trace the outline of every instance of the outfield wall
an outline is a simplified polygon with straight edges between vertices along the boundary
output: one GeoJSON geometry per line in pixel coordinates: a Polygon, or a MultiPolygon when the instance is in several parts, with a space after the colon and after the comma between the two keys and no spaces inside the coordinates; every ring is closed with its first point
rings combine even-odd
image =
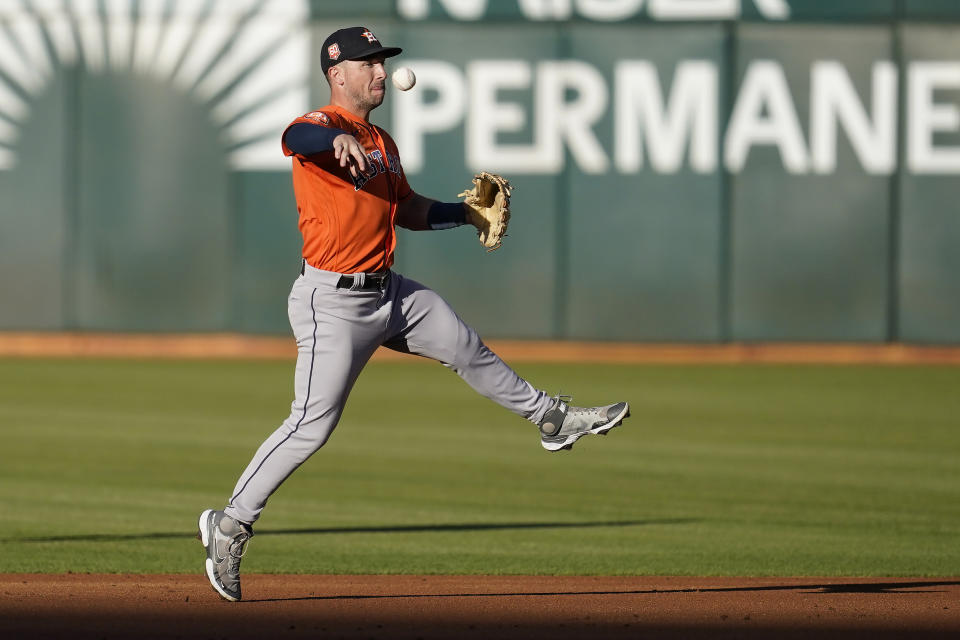
{"type": "Polygon", "coordinates": [[[364,23],[385,42],[405,48],[401,61],[418,72],[418,86],[406,95],[393,91],[373,119],[394,133],[411,186],[423,194],[452,201],[476,169],[502,171],[516,184],[511,232],[502,249],[486,255],[469,230],[401,234],[396,267],[439,290],[468,321],[488,337],[671,342],[828,341],[960,344],[960,3],[937,0],[841,2],[785,0],[362,0],[342,16],[342,4],[301,0],[213,3],[131,2],[54,3],[28,0],[0,7],[0,330],[288,332],[284,299],[298,268],[298,239],[288,164],[279,151],[278,134],[289,120],[328,99],[319,70],[323,37],[340,26],[364,23]]]}

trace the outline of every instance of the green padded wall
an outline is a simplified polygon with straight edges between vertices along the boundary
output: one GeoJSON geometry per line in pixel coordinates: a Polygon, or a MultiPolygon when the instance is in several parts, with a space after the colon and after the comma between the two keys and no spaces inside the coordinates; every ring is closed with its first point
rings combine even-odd
{"type": "MultiPolygon", "coordinates": [[[[955,175],[922,174],[903,172],[900,176],[900,237],[898,271],[899,301],[897,318],[900,336],[905,340],[920,342],[960,342],[960,218],[960,182],[955,175]]],[[[912,26],[903,28],[904,63],[910,66],[912,62],[956,58],[960,47],[960,31],[954,28],[912,26]]],[[[960,62],[955,62],[953,87],[934,90],[934,103],[957,110],[960,103],[960,62]]],[[[960,131],[934,133],[934,142],[945,147],[953,147],[953,154],[960,156],[960,131]]]]}
{"type": "Polygon", "coordinates": [[[480,168],[505,173],[515,186],[510,234],[501,250],[486,254],[471,229],[399,234],[396,269],[438,290],[484,337],[703,342],[772,340],[960,343],[960,222],[957,215],[960,163],[960,4],[946,0],[782,0],[699,3],[464,2],[460,0],[358,0],[347,10],[319,0],[290,0],[278,11],[217,15],[214,5],[165,4],[155,23],[142,20],[148,6],[137,2],[91,3],[91,13],[22,1],[0,9],[0,330],[223,331],[288,334],[285,299],[298,267],[299,242],[288,160],[281,158],[278,131],[303,110],[326,104],[329,91],[319,72],[323,38],[338,27],[362,23],[405,52],[390,64],[413,66],[421,81],[408,95],[393,91],[372,119],[395,135],[411,186],[426,196],[452,202],[480,168]],[[57,14],[71,28],[59,32],[44,20],[57,14]]]}
{"type": "MultiPolygon", "coordinates": [[[[753,148],[742,171],[732,177],[731,238],[731,280],[732,338],[746,340],[884,340],[887,336],[888,231],[890,216],[888,175],[867,175],[853,154],[848,141],[840,135],[836,170],[824,175],[807,168],[803,174],[789,173],[780,159],[780,148],[771,144],[753,148]]],[[[750,24],[739,29],[736,63],[738,78],[757,60],[777,60],[794,97],[795,115],[804,141],[802,153],[809,164],[811,67],[816,60],[841,60],[860,96],[871,96],[871,67],[875,60],[890,59],[890,33],[879,27],[762,26],[750,24]]],[[[772,115],[778,123],[790,116],[772,115]]]]}
{"type": "Polygon", "coordinates": [[[67,282],[72,266],[70,258],[76,247],[67,209],[72,206],[73,169],[68,147],[71,136],[66,104],[71,85],[70,72],[60,71],[48,85],[44,93],[31,103],[32,110],[20,129],[14,143],[19,154],[14,167],[0,172],[0,328],[21,329],[59,329],[70,325],[73,293],[67,282]]]}

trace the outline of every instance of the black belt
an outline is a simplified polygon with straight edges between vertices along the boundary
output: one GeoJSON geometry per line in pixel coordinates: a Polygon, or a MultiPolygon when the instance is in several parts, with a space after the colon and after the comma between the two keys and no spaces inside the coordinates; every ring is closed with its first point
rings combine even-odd
{"type": "MultiPolygon", "coordinates": [[[[341,275],[337,283],[337,288],[342,288],[356,290],[384,290],[391,271],[385,271],[377,273],[362,273],[347,275],[341,275]],[[358,279],[360,284],[354,286],[358,279]]],[[[301,275],[305,275],[305,260],[301,260],[301,275]]]]}
{"type": "Polygon", "coordinates": [[[381,273],[360,273],[349,275],[342,275],[338,281],[337,286],[339,288],[355,290],[381,290],[385,288],[389,276],[389,272],[381,273]]]}

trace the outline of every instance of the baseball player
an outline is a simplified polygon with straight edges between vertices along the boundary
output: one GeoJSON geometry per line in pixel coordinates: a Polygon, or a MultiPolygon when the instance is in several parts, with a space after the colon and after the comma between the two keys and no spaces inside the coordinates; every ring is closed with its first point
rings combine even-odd
{"type": "Polygon", "coordinates": [[[395,224],[411,230],[440,230],[467,224],[471,216],[464,202],[442,203],[413,192],[405,177],[396,144],[386,131],[368,122],[369,113],[383,102],[386,90],[385,59],[402,53],[398,47],[384,47],[369,29],[354,26],[336,31],[323,44],[321,66],[331,90],[330,105],[293,120],[282,136],[283,153],[292,158],[292,175],[303,242],[301,271],[288,297],[288,314],[298,347],[295,375],[295,395],[290,415],[259,448],[238,481],[223,511],[207,509],[199,517],[199,537],[206,550],[205,572],[214,589],[226,600],[240,601],[239,563],[267,500],[280,484],[326,442],[338,422],[354,381],[379,346],[436,359],[458,374],[476,391],[539,426],[542,446],[550,451],[568,449],[583,435],[608,432],[630,414],[627,402],[589,408],[570,406],[569,397],[549,395],[526,382],[485,345],[477,335],[436,292],[391,270],[396,239],[395,224]]]}

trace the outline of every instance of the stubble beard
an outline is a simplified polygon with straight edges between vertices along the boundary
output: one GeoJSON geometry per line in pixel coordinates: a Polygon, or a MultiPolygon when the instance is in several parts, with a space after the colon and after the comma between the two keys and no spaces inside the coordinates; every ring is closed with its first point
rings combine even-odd
{"type": "Polygon", "coordinates": [[[352,92],[347,94],[359,111],[368,113],[377,107],[381,105],[385,97],[385,91],[383,94],[377,95],[368,94],[364,95],[359,92],[354,93],[352,92]]]}

